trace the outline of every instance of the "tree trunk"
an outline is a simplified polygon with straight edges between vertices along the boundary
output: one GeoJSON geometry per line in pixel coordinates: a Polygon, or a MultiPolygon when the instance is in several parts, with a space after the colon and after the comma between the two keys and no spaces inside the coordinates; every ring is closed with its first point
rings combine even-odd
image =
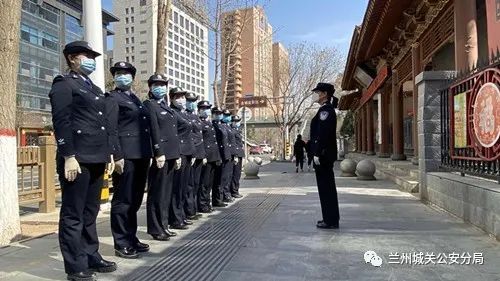
{"type": "Polygon", "coordinates": [[[171,7],[171,0],[159,0],[158,3],[158,11],[157,34],[156,61],[155,74],[165,74],[165,70],[166,60],[165,56],[166,54],[167,38],[169,22],[169,18],[171,7]]]}
{"type": "Polygon", "coordinates": [[[16,87],[19,56],[20,23],[21,7],[22,1],[16,0],[1,0],[0,5],[0,44],[0,70],[0,88],[4,90],[0,95],[0,156],[0,191],[2,195],[0,197],[0,246],[8,244],[20,235],[20,226],[17,181],[17,157],[15,121],[16,121],[16,87]]]}

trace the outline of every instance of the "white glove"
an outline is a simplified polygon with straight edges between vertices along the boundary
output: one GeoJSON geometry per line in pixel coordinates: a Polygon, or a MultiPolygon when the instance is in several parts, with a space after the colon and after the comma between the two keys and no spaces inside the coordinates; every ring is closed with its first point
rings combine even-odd
{"type": "Polygon", "coordinates": [[[234,162],[235,165],[238,165],[239,161],[239,158],[237,157],[235,157],[234,162]]]}
{"type": "Polygon", "coordinates": [[[203,158],[202,163],[202,165],[206,165],[207,163],[207,158],[203,158]]]}
{"type": "Polygon", "coordinates": [[[191,160],[191,163],[190,163],[192,167],[195,163],[196,159],[196,158],[193,157],[191,160]]]}
{"type": "Polygon", "coordinates": [[[176,159],[176,160],[174,169],[177,170],[179,170],[181,167],[182,163],[182,159],[180,158],[176,159]]]}
{"type": "Polygon", "coordinates": [[[292,164],[295,160],[295,156],[294,155],[291,159],[292,164]]]}
{"type": "Polygon", "coordinates": [[[65,178],[70,182],[74,181],[76,179],[77,175],[81,173],[81,169],[79,164],[75,157],[73,156],[65,158],[64,168],[65,174],[65,178]]]}
{"type": "Polygon", "coordinates": [[[314,156],[313,160],[315,165],[319,166],[320,164],[319,157],[318,156],[314,156]]]}
{"type": "Polygon", "coordinates": [[[162,169],[164,167],[165,161],[165,157],[166,156],[162,155],[158,157],[156,157],[156,164],[159,169],[162,169]]]}
{"type": "Polygon", "coordinates": [[[122,160],[118,160],[114,162],[115,164],[115,171],[119,174],[121,175],[123,173],[124,169],[125,163],[124,159],[120,159],[122,160]]]}
{"type": "Polygon", "coordinates": [[[217,160],[216,162],[216,166],[220,166],[222,163],[222,161],[221,160],[217,160]]]}
{"type": "Polygon", "coordinates": [[[110,155],[110,162],[106,164],[106,170],[109,176],[110,174],[110,177],[113,173],[115,168],[114,158],[113,155],[110,155]]]}

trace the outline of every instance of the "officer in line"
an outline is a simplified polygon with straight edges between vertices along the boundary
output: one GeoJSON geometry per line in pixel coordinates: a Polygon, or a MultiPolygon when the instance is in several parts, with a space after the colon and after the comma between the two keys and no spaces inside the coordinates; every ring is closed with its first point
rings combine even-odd
{"type": "Polygon", "coordinates": [[[242,168],[242,161],[245,156],[245,152],[242,134],[241,129],[241,118],[238,115],[232,116],[232,122],[231,126],[235,137],[235,145],[234,147],[235,153],[234,157],[236,160],[233,168],[233,172],[230,185],[230,190],[232,198],[239,198],[243,197],[239,193],[239,184],[241,176],[242,168]]]}
{"type": "Polygon", "coordinates": [[[137,236],[137,213],[142,203],[145,189],[150,160],[152,156],[148,112],[131,88],[136,72],[136,68],[128,62],[118,62],[109,69],[114,78],[116,88],[107,94],[107,99],[109,127],[115,165],[115,172],[112,177],[113,181],[114,191],[111,207],[111,228],[114,241],[115,255],[124,258],[139,258],[138,252],[149,252],[149,245],[140,242],[137,236]]]}
{"type": "Polygon", "coordinates": [[[186,107],[186,91],[179,87],[175,87],[169,90],[170,105],[177,117],[177,130],[180,142],[181,168],[175,172],[173,184],[174,185],[169,220],[169,225],[174,229],[188,229],[187,225],[191,225],[193,221],[187,220],[185,211],[186,197],[190,193],[192,188],[191,179],[192,166],[194,165],[195,159],[193,156],[195,149],[193,143],[193,135],[192,133],[193,127],[185,111],[186,107]]]}
{"type": "Polygon", "coordinates": [[[228,176],[227,172],[232,156],[229,145],[228,132],[224,123],[222,123],[223,117],[223,111],[216,107],[211,108],[212,118],[212,123],[216,133],[216,140],[218,144],[219,152],[221,159],[221,165],[218,165],[215,170],[212,191],[212,207],[225,207],[228,205],[223,202],[223,198],[224,186],[228,183],[227,176],[228,176]]]}
{"type": "Polygon", "coordinates": [[[213,210],[210,201],[210,194],[213,186],[215,171],[217,167],[221,165],[221,159],[214,126],[210,120],[211,110],[209,109],[213,106],[207,100],[198,102],[198,114],[201,120],[203,137],[203,143],[205,150],[207,163],[202,168],[200,188],[198,195],[198,211],[202,213],[211,213],[213,210]]]}
{"type": "Polygon", "coordinates": [[[231,126],[231,112],[227,109],[223,110],[223,115],[222,122],[224,127],[227,132],[228,136],[228,145],[231,156],[230,160],[223,170],[223,176],[222,176],[225,180],[223,187],[223,202],[229,203],[235,201],[232,197],[230,188],[232,180],[234,166],[238,164],[239,158],[237,157],[235,133],[231,126]]]}
{"type": "Polygon", "coordinates": [[[147,231],[155,240],[166,241],[172,236],[177,235],[168,229],[169,211],[171,204],[174,174],[176,170],[180,169],[181,164],[180,151],[180,143],[177,131],[178,115],[168,106],[168,102],[165,98],[167,91],[168,80],[161,75],[155,74],[150,77],[148,81],[149,91],[149,100],[144,101],[144,105],[149,114],[151,140],[154,157],[149,173],[148,182],[147,209],[147,231]]]}
{"type": "MultiPolygon", "coordinates": [[[[98,251],[99,243],[96,228],[96,218],[99,210],[101,189],[103,185],[103,176],[108,162],[113,163],[108,136],[107,125],[105,96],[99,87],[93,84],[88,76],[96,69],[95,57],[102,55],[95,51],[84,41],[76,41],[68,44],[64,48],[63,53],[70,71],[67,75],[58,75],[54,80],[49,95],[52,108],[52,118],[57,146],[57,170],[62,189],[62,201],[59,224],[59,241],[68,280],[88,281],[97,279],[95,272],[111,272],[116,270],[116,264],[103,259],[98,251]]],[[[112,172],[113,168],[111,164],[108,171],[112,172]]]]}
{"type": "Polygon", "coordinates": [[[203,141],[203,125],[200,118],[197,114],[197,101],[199,97],[195,93],[189,92],[186,95],[186,113],[192,125],[193,130],[192,131],[194,148],[194,152],[193,156],[195,160],[192,170],[192,174],[191,178],[193,190],[187,194],[185,211],[188,219],[197,219],[202,216],[198,212],[198,195],[201,184],[201,174],[203,166],[207,163],[205,148],[203,141]]]}
{"type": "Polygon", "coordinates": [[[339,99],[333,97],[335,90],[333,85],[328,83],[319,83],[313,90],[313,100],[321,105],[317,113],[312,120],[310,126],[310,141],[312,141],[312,148],[313,159],[319,194],[323,219],[317,222],[317,227],[324,229],[339,228],[339,210],[337,194],[333,169],[334,163],[337,159],[336,125],[337,121],[335,109],[335,105],[339,99]]]}

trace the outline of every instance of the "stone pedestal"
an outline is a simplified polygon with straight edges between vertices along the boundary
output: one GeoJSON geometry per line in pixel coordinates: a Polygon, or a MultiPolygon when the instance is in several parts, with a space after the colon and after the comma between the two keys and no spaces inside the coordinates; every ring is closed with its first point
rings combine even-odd
{"type": "Polygon", "coordinates": [[[420,175],[419,179],[420,185],[419,184],[420,199],[428,200],[427,187],[427,173],[437,171],[441,163],[441,100],[440,91],[449,84],[450,79],[456,74],[452,71],[431,71],[420,73],[415,80],[418,90],[418,109],[417,113],[418,125],[419,165],[420,175]]]}

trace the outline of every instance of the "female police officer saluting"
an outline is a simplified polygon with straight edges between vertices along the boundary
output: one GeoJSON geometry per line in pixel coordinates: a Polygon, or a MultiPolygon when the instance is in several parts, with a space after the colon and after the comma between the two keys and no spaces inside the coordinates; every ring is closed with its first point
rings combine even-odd
{"type": "Polygon", "coordinates": [[[118,62],[109,69],[114,78],[116,88],[107,94],[109,128],[115,163],[115,172],[113,176],[114,195],[111,204],[111,228],[114,240],[115,254],[120,257],[127,258],[139,258],[138,252],[149,252],[149,245],[139,242],[137,235],[137,213],[142,203],[150,160],[152,156],[148,113],[139,99],[134,93],[131,88],[136,72],[136,68],[128,62],[118,62]]]}
{"type": "Polygon", "coordinates": [[[155,240],[168,241],[170,236],[175,236],[175,233],[169,231],[168,226],[169,212],[173,187],[173,182],[174,170],[178,170],[181,166],[180,153],[180,145],[177,130],[178,117],[168,105],[165,96],[167,92],[168,81],[162,75],[156,74],[149,78],[148,85],[150,89],[149,94],[150,99],[143,103],[149,113],[150,121],[151,137],[154,155],[154,159],[150,170],[148,182],[147,213],[147,231],[155,240]]]}
{"type": "Polygon", "coordinates": [[[95,57],[100,56],[84,41],[76,41],[66,45],[63,51],[67,64],[71,71],[66,75],[60,75],[55,78],[49,95],[52,108],[52,117],[57,145],[57,169],[62,189],[62,202],[59,225],[59,241],[68,280],[95,280],[96,276],[94,272],[111,272],[116,270],[116,264],[105,260],[98,252],[99,244],[96,228],[96,218],[99,210],[100,196],[106,164],[111,159],[106,123],[104,94],[87,76],[95,70],[95,57]]]}

